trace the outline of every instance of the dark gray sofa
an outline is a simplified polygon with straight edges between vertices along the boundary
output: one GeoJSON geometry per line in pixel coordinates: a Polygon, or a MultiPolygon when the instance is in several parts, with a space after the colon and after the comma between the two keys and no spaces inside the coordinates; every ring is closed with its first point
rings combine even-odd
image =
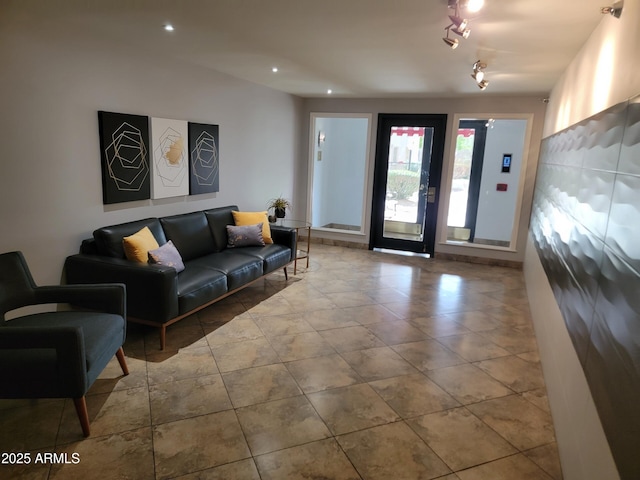
{"type": "Polygon", "coordinates": [[[93,231],[93,238],[82,241],[80,253],[66,258],[65,265],[66,282],[70,284],[121,283],[126,284],[128,321],[159,327],[161,349],[165,348],[167,327],[185,317],[237,291],[277,269],[283,268],[287,279],[287,266],[294,260],[296,249],[296,234],[294,230],[271,225],[273,245],[227,248],[227,225],[234,225],[232,211],[238,211],[238,206],[228,206],[213,209],[159,218],[150,218],[101,228],[93,231]],[[185,265],[185,270],[179,273],[172,267],[155,264],[137,263],[126,259],[122,242],[123,237],[131,235],[145,226],[149,228],[160,245],[171,240],[179,252],[185,265]]]}

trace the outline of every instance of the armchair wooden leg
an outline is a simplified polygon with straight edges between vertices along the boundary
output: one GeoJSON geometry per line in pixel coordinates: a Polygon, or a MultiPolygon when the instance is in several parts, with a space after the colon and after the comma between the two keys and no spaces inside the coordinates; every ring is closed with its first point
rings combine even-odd
{"type": "Polygon", "coordinates": [[[74,398],[74,403],[84,436],[87,437],[90,435],[89,417],[85,398],[84,396],[80,398],[74,398]]]}
{"type": "Polygon", "coordinates": [[[116,356],[123,372],[125,376],[129,374],[128,366],[127,366],[123,349],[121,346],[116,353],[116,356]]]}
{"type": "Polygon", "coordinates": [[[285,281],[288,281],[288,276],[287,267],[284,267],[284,269],[285,281]]]}

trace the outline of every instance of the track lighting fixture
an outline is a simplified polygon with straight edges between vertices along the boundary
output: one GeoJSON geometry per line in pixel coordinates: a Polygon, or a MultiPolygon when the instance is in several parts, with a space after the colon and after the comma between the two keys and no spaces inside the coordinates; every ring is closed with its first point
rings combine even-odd
{"type": "Polygon", "coordinates": [[[612,6],[602,7],[601,9],[601,13],[604,14],[609,14],[615,17],[616,18],[620,18],[623,8],[623,2],[618,2],[612,6]]]}
{"type": "Polygon", "coordinates": [[[451,49],[455,49],[458,47],[459,43],[458,39],[453,39],[449,38],[449,32],[451,28],[451,25],[445,28],[445,29],[447,33],[446,37],[441,38],[451,49]]]}
{"type": "Polygon", "coordinates": [[[457,48],[459,41],[456,39],[449,39],[449,30],[467,40],[471,32],[469,28],[469,20],[461,15],[460,10],[463,9],[467,9],[470,11],[478,11],[482,6],[485,0],[448,0],[448,8],[454,10],[453,14],[447,16],[452,23],[445,28],[447,31],[447,37],[442,40],[453,49],[457,48]]]}
{"type": "Polygon", "coordinates": [[[477,82],[479,89],[483,90],[486,88],[489,82],[483,78],[486,76],[483,70],[487,67],[486,63],[483,63],[479,60],[473,64],[473,72],[470,76],[477,82]]]}

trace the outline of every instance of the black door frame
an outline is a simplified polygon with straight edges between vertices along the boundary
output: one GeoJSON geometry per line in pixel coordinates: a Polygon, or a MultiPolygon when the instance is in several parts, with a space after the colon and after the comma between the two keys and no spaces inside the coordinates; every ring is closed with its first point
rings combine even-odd
{"type": "Polygon", "coordinates": [[[434,254],[436,233],[437,217],[446,132],[447,114],[379,114],[378,119],[373,188],[372,211],[369,249],[378,248],[385,248],[424,253],[434,254]],[[400,126],[433,127],[433,135],[426,193],[432,188],[435,188],[435,194],[426,205],[427,212],[423,228],[423,242],[410,240],[389,238],[384,238],[384,218],[388,163],[389,146],[392,126],[400,126]]]}
{"type": "Polygon", "coordinates": [[[487,128],[485,120],[460,120],[459,128],[470,129],[475,130],[469,184],[466,215],[465,222],[465,228],[470,230],[469,242],[473,242],[475,235],[478,208],[482,173],[486,140],[487,128]]]}

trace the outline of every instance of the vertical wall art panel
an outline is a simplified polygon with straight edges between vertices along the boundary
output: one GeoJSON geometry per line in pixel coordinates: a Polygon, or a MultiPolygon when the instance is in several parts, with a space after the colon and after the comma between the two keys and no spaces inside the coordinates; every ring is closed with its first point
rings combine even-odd
{"type": "Polygon", "coordinates": [[[640,458],[637,453],[640,436],[640,113],[640,97],[610,108],[544,140],[542,145],[531,220],[532,237],[581,363],[621,478],[635,480],[640,478],[640,458]]]}
{"type": "Polygon", "coordinates": [[[149,135],[148,117],[135,115],[98,111],[101,157],[103,196],[103,204],[109,204],[149,199],[150,195],[149,135]]]}
{"type": "Polygon", "coordinates": [[[189,122],[189,162],[190,194],[193,195],[215,192],[219,192],[219,129],[218,125],[210,125],[194,123],[189,122]]]}
{"type": "Polygon", "coordinates": [[[157,199],[185,195],[189,195],[188,163],[187,144],[188,130],[186,121],[157,118],[151,118],[151,132],[153,153],[152,172],[152,198],[157,199]]]}

